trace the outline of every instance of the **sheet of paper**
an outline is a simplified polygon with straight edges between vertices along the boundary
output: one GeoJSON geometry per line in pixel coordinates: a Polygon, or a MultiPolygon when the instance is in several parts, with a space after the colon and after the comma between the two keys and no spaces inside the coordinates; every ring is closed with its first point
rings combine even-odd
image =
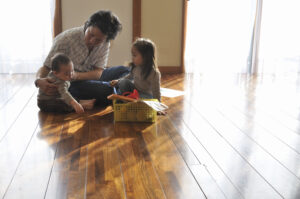
{"type": "Polygon", "coordinates": [[[164,104],[157,101],[141,101],[146,104],[150,107],[157,111],[163,111],[169,108],[168,107],[168,106],[164,104]]]}
{"type": "Polygon", "coordinates": [[[184,95],[184,92],[179,90],[177,90],[166,88],[160,88],[161,94],[161,96],[167,97],[171,97],[170,98],[179,96],[184,95]]]}

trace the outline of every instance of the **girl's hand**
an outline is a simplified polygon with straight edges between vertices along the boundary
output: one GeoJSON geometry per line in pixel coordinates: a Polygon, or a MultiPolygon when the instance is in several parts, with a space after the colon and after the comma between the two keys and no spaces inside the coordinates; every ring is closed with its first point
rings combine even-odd
{"type": "Polygon", "coordinates": [[[37,79],[35,83],[36,83],[36,86],[40,88],[45,94],[50,95],[56,95],[58,93],[57,89],[57,85],[53,84],[54,80],[47,78],[40,78],[42,79],[37,79]]]}
{"type": "Polygon", "coordinates": [[[167,112],[165,111],[157,111],[157,115],[167,115],[167,112]]]}
{"type": "Polygon", "coordinates": [[[113,80],[111,81],[110,82],[111,87],[112,86],[116,86],[118,84],[118,80],[113,80]]]}

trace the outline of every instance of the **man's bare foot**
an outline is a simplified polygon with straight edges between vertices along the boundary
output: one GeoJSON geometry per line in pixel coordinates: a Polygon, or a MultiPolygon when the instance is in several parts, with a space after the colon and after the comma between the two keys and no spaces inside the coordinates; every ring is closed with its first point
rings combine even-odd
{"type": "Polygon", "coordinates": [[[92,99],[88,100],[80,100],[79,102],[85,110],[91,110],[95,107],[94,106],[96,99],[92,99]]]}

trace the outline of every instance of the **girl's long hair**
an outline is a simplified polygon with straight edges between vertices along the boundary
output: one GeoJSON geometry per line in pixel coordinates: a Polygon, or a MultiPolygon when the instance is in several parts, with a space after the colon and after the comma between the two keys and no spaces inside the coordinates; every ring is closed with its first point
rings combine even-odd
{"type": "MultiPolygon", "coordinates": [[[[142,70],[144,80],[145,79],[150,75],[151,71],[158,71],[157,63],[156,58],[156,47],[154,43],[149,39],[143,38],[137,38],[133,44],[133,48],[134,46],[139,53],[140,53],[143,59],[142,70]]],[[[132,70],[135,67],[133,63],[131,61],[130,65],[132,66],[132,70]]]]}

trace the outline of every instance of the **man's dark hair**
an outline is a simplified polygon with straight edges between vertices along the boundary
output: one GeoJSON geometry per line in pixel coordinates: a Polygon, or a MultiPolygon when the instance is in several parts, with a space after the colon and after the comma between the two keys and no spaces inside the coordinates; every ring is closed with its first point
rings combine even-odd
{"type": "Polygon", "coordinates": [[[71,62],[70,58],[66,55],[62,53],[58,53],[54,55],[51,59],[51,70],[54,71],[58,72],[60,71],[60,67],[62,64],[65,65],[69,64],[71,62]]]}
{"type": "Polygon", "coordinates": [[[88,27],[93,26],[98,28],[103,34],[107,36],[107,39],[105,40],[109,41],[115,38],[118,33],[119,32],[123,29],[122,28],[121,22],[120,22],[118,17],[110,11],[102,10],[101,10],[90,16],[90,18],[85,22],[84,27],[84,33],[88,27]]]}

